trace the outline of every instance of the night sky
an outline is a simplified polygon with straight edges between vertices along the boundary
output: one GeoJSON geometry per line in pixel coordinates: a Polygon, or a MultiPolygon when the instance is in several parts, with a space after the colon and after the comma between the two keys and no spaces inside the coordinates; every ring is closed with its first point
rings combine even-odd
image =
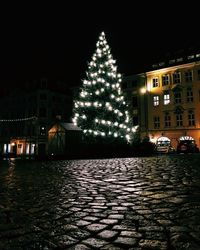
{"type": "Polygon", "coordinates": [[[24,9],[20,11],[11,10],[7,11],[1,23],[1,47],[0,65],[1,69],[0,84],[18,84],[22,81],[27,81],[43,77],[54,80],[62,80],[69,86],[80,85],[87,69],[87,62],[91,60],[92,55],[95,50],[98,37],[101,31],[104,31],[113,56],[117,63],[119,73],[126,75],[136,73],[140,73],[150,65],[158,61],[163,57],[175,51],[200,45],[199,30],[200,19],[198,12],[198,7],[194,6],[190,8],[187,6],[184,10],[173,5],[159,7],[151,5],[147,6],[145,4],[125,6],[116,3],[112,6],[103,5],[103,2],[97,2],[92,7],[90,4],[84,5],[77,2],[72,6],[47,6],[39,8],[30,7],[23,6],[24,9]]]}

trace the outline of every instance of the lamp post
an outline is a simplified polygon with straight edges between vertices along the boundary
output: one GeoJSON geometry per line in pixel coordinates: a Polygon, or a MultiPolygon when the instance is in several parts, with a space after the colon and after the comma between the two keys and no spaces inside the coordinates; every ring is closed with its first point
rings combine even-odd
{"type": "Polygon", "coordinates": [[[146,134],[144,135],[147,136],[148,134],[148,99],[147,101],[148,95],[147,97],[148,92],[146,86],[144,86],[139,89],[140,95],[140,110],[141,122],[140,126],[141,124],[141,132],[144,132],[144,130],[146,134]]]}

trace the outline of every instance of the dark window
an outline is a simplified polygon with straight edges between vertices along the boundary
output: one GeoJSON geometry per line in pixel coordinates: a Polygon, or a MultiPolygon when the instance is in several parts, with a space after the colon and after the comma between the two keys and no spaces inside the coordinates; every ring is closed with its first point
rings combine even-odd
{"type": "Polygon", "coordinates": [[[179,126],[183,126],[183,121],[182,114],[176,114],[176,125],[179,126]]]}
{"type": "Polygon", "coordinates": [[[162,78],[162,85],[165,86],[169,84],[169,75],[163,75],[162,78]]]}
{"type": "Polygon", "coordinates": [[[154,117],[154,127],[155,129],[160,128],[160,117],[154,117]]]}
{"type": "Polygon", "coordinates": [[[191,88],[188,88],[187,91],[187,102],[193,102],[193,92],[191,88]]]}
{"type": "Polygon", "coordinates": [[[181,103],[181,92],[175,92],[174,95],[176,105],[177,103],[181,103]]]}
{"type": "Polygon", "coordinates": [[[185,72],[185,81],[188,82],[192,82],[193,78],[192,73],[192,71],[189,71],[185,72]]]}
{"type": "Polygon", "coordinates": [[[170,127],[171,125],[171,116],[169,114],[165,114],[164,120],[165,124],[165,127],[170,127]]]}
{"type": "Polygon", "coordinates": [[[159,85],[158,78],[156,77],[157,78],[153,78],[152,81],[153,87],[158,87],[159,85]]]}
{"type": "Polygon", "coordinates": [[[194,112],[193,111],[189,111],[188,114],[188,118],[189,126],[194,126],[195,124],[195,119],[194,112]]]}
{"type": "Polygon", "coordinates": [[[181,83],[181,76],[180,72],[175,72],[173,75],[173,80],[174,84],[181,83]]]}

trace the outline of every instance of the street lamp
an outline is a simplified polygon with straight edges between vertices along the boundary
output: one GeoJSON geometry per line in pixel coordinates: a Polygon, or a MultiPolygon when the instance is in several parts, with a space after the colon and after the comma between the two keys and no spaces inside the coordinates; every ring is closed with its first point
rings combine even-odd
{"type": "Polygon", "coordinates": [[[140,92],[141,94],[145,94],[147,91],[146,87],[142,87],[141,89],[140,87],[140,92]]]}

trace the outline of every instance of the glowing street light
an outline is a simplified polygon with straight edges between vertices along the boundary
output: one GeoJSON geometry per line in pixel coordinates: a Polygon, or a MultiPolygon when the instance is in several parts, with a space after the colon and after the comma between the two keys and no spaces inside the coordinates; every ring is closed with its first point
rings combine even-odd
{"type": "Polygon", "coordinates": [[[141,95],[142,94],[145,94],[147,91],[148,90],[144,87],[143,86],[140,90],[141,95]]]}

